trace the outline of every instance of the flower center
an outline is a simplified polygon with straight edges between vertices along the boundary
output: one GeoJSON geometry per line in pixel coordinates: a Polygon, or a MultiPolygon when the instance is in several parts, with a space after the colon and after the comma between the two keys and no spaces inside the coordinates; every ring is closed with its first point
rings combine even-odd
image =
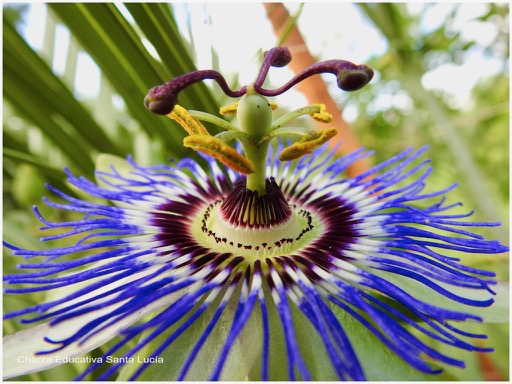
{"type": "Polygon", "coordinates": [[[263,258],[287,255],[309,244],[317,238],[322,231],[323,225],[312,213],[289,203],[272,177],[266,181],[266,193],[260,197],[258,192],[245,188],[245,180],[240,180],[225,198],[214,202],[199,211],[192,225],[194,237],[203,245],[218,253],[231,253],[235,250],[237,255],[245,257],[248,262],[263,258]]]}
{"type": "Polygon", "coordinates": [[[330,123],[333,116],[325,111],[325,106],[321,104],[311,105],[286,113],[273,121],[273,111],[277,106],[266,98],[279,95],[310,76],[326,73],[336,74],[338,86],[345,91],[355,91],[370,81],[374,72],[364,65],[358,65],[342,60],[331,60],[310,66],[282,86],[274,90],[262,88],[270,67],[282,67],[290,62],[291,56],[287,48],[276,47],[265,54],[261,69],[255,81],[237,90],[232,90],[220,73],[213,70],[204,70],[182,75],[150,90],[144,101],[147,108],[153,112],[166,115],[184,128],[188,134],[183,141],[184,145],[214,158],[233,170],[244,175],[236,185],[212,203],[198,210],[192,221],[192,233],[199,242],[217,252],[231,254],[235,251],[249,260],[270,256],[289,255],[294,251],[308,245],[320,236],[324,227],[319,217],[290,203],[281,191],[277,183],[268,175],[269,167],[268,157],[270,142],[277,139],[290,144],[282,149],[278,156],[279,161],[291,161],[311,153],[336,135],[338,131],[334,127],[318,130],[312,127],[288,123],[301,116],[308,115],[319,122],[330,123]],[[199,111],[187,110],[176,103],[178,94],[188,86],[206,79],[215,80],[226,95],[240,100],[219,110],[220,115],[236,114],[238,125],[213,115],[199,111]],[[220,133],[213,136],[200,121],[205,121],[221,129],[220,133]]]}
{"type": "Polygon", "coordinates": [[[252,229],[269,228],[280,225],[288,221],[292,214],[292,210],[274,179],[266,179],[266,190],[264,195],[260,196],[258,192],[247,188],[243,180],[239,181],[233,190],[220,205],[219,212],[222,218],[233,226],[247,227],[252,229]]]}

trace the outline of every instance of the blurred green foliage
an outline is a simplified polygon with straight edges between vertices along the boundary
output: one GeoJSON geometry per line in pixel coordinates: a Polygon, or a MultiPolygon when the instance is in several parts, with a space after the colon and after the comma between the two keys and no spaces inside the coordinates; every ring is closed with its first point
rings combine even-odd
{"type": "MultiPolygon", "coordinates": [[[[497,32],[493,40],[485,47],[472,40],[468,41],[450,28],[457,16],[458,6],[439,27],[425,34],[419,33],[423,12],[414,16],[406,13],[404,4],[371,4],[360,5],[367,15],[380,29],[388,39],[390,47],[386,54],[373,60],[368,64],[378,71],[379,78],[345,103],[357,105],[358,117],[353,126],[364,146],[375,149],[375,162],[386,159],[405,147],[429,145],[429,154],[436,169],[429,181],[435,190],[456,180],[460,185],[451,197],[477,209],[476,215],[480,220],[501,221],[505,224],[499,235],[504,242],[508,242],[509,200],[509,114],[508,31],[506,27],[508,18],[508,4],[489,4],[487,13],[477,19],[481,22],[494,24],[497,32]],[[441,90],[427,90],[424,86],[427,78],[424,74],[445,64],[460,65],[474,51],[482,51],[489,60],[496,59],[502,63],[503,72],[485,76],[486,68],[482,68],[481,79],[472,90],[468,105],[458,106],[450,94],[441,90]]],[[[425,9],[437,4],[424,4],[425,9]]],[[[465,80],[454,78],[453,82],[460,82],[465,80]]]]}

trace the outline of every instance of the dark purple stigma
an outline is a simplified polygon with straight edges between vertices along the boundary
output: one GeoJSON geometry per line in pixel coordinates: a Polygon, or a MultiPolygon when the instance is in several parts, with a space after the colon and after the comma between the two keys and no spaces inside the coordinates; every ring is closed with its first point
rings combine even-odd
{"type": "Polygon", "coordinates": [[[178,94],[184,89],[200,81],[208,79],[212,79],[216,81],[226,95],[236,98],[245,95],[245,86],[236,91],[231,90],[227,84],[223,76],[218,72],[214,70],[200,70],[178,76],[164,84],[156,86],[150,89],[144,100],[144,105],[152,112],[158,114],[165,115],[171,112],[177,103],[178,94]]]}
{"type": "MultiPolygon", "coordinates": [[[[266,52],[260,71],[254,84],[254,90],[262,96],[276,96],[285,92],[303,80],[316,74],[329,73],[336,75],[339,88],[346,91],[354,91],[364,87],[374,76],[374,71],[365,65],[358,65],[342,60],[330,60],[314,64],[301,72],[284,85],[274,90],[263,89],[262,86],[268,74],[270,67],[284,67],[291,61],[291,55],[287,47],[275,47],[266,52]]],[[[165,115],[171,112],[178,101],[178,94],[184,89],[200,81],[210,79],[215,80],[228,97],[239,98],[246,93],[248,87],[244,86],[237,90],[233,90],[228,86],[224,77],[218,72],[214,70],[200,70],[178,76],[164,84],[156,86],[150,89],[144,100],[145,107],[154,113],[165,115]]]]}
{"type": "Polygon", "coordinates": [[[338,87],[343,90],[348,91],[354,91],[361,88],[370,82],[374,74],[373,70],[365,65],[357,65],[348,61],[340,60],[330,60],[318,63],[312,65],[301,72],[284,85],[274,90],[268,90],[261,88],[261,84],[255,83],[255,91],[262,95],[271,97],[279,95],[285,92],[297,84],[309,77],[318,74],[327,73],[331,73],[337,76],[338,87]]]}

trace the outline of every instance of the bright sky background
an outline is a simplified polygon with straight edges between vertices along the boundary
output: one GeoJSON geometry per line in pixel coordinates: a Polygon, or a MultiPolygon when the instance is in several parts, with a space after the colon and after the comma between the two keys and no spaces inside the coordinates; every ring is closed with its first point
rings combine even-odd
{"type": "MultiPolygon", "coordinates": [[[[259,69],[256,53],[261,50],[266,50],[275,45],[276,41],[262,5],[258,3],[209,3],[183,2],[174,4],[177,19],[184,32],[184,36],[188,38],[190,28],[197,54],[197,65],[199,69],[212,68],[212,47],[218,52],[220,70],[223,74],[238,73],[242,84],[252,82],[259,69]]],[[[387,50],[386,41],[374,27],[370,24],[353,4],[342,2],[315,3],[306,2],[299,21],[299,27],[311,52],[321,60],[339,58],[363,64],[371,57],[381,55],[387,50]]],[[[481,50],[473,50],[463,65],[445,64],[426,74],[423,79],[424,86],[431,89],[442,89],[452,95],[460,107],[467,102],[472,87],[482,75],[489,75],[502,70],[502,63],[485,57],[481,50]]],[[[463,3],[454,26],[460,30],[464,38],[477,40],[478,44],[487,45],[497,33],[492,24],[473,21],[475,17],[485,13],[488,5],[484,3],[463,3]]],[[[28,14],[24,34],[29,43],[36,48],[41,48],[44,33],[45,5],[41,3],[32,3],[28,14]]],[[[431,31],[444,22],[445,16],[454,6],[450,3],[440,3],[426,9],[423,3],[408,3],[411,12],[422,15],[421,29],[431,31]]],[[[93,97],[98,91],[97,75],[99,70],[87,55],[80,55],[78,66],[78,71],[88,76],[77,76],[76,88],[79,95],[93,97]]],[[[66,51],[70,37],[65,29],[60,27],[57,32],[57,37],[54,69],[60,73],[64,70],[66,51]]],[[[270,71],[269,79],[275,84],[283,84],[293,75],[286,68],[270,71]]],[[[391,100],[384,95],[375,103],[384,108],[391,102],[406,104],[408,99],[399,97],[391,100]]],[[[305,100],[300,94],[291,94],[297,104],[304,104],[305,100]]],[[[298,2],[287,5],[292,15],[298,6],[298,2]]],[[[349,121],[354,118],[348,109],[344,117],[349,121]]]]}

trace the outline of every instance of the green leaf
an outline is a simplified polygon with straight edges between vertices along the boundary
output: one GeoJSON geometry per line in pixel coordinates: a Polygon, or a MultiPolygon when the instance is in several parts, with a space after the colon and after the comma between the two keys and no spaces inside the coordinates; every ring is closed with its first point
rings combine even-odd
{"type": "Polygon", "coordinates": [[[347,335],[358,357],[368,381],[430,381],[443,379],[438,375],[432,375],[421,372],[412,367],[404,361],[387,347],[379,340],[363,325],[342,309],[334,305],[330,305],[332,309],[347,335]]]}
{"type": "MultiPolygon", "coordinates": [[[[122,15],[118,8],[113,4],[101,4],[77,3],[75,4],[50,4],[51,9],[70,29],[84,48],[88,51],[107,77],[114,88],[123,96],[130,114],[140,123],[141,128],[151,136],[159,139],[168,148],[177,149],[176,153],[182,156],[184,151],[181,145],[182,133],[178,132],[172,134],[171,130],[172,126],[167,119],[152,114],[143,105],[144,97],[150,88],[167,81],[172,77],[174,73],[169,73],[159,61],[151,55],[132,25],[122,15]]],[[[159,31],[164,33],[173,29],[169,12],[166,17],[166,22],[162,21],[159,31]]],[[[173,57],[166,58],[170,63],[181,62],[179,55],[186,56],[188,52],[176,49],[173,57]]],[[[152,12],[162,14],[161,5],[151,3],[152,12]]],[[[176,73],[182,74],[176,64],[172,66],[176,73]]],[[[141,26],[146,27],[151,20],[146,20],[141,26]]],[[[197,108],[202,108],[200,99],[197,108]]],[[[204,88],[201,93],[209,92],[204,88]]],[[[155,38],[155,33],[148,36],[155,38]]]]}
{"type": "MultiPolygon", "coordinates": [[[[261,380],[263,336],[260,306],[257,302],[247,323],[232,347],[222,371],[221,380],[237,381],[248,380],[261,380]]],[[[171,381],[176,380],[178,374],[197,341],[213,316],[218,303],[214,302],[190,327],[159,356],[162,360],[149,366],[138,379],[145,381],[171,381]]],[[[217,361],[223,345],[231,328],[236,307],[237,301],[232,298],[216,326],[195,358],[186,376],[185,380],[208,380],[217,361]]],[[[312,326],[297,309],[292,306],[292,315],[295,321],[295,329],[298,339],[303,341],[301,349],[314,377],[322,379],[335,379],[320,337],[311,337],[313,331],[312,326]]],[[[274,304],[267,302],[270,336],[269,372],[272,380],[287,380],[287,357],[281,321],[274,304]]],[[[174,332],[177,327],[188,320],[188,316],[149,344],[134,357],[134,362],[124,367],[117,380],[128,380],[144,360],[174,332]]],[[[148,337],[149,331],[143,335],[141,339],[148,337]]]]}
{"type": "Polygon", "coordinates": [[[12,25],[4,23],[4,70],[5,78],[9,80],[4,86],[6,98],[26,116],[30,116],[33,123],[37,126],[41,126],[48,135],[64,150],[70,146],[69,152],[78,156],[88,149],[93,148],[114,153],[121,153],[118,145],[110,139],[94,119],[84,104],[77,101],[72,93],[62,80],[53,73],[47,63],[28,46],[12,25]],[[63,120],[68,122],[65,129],[59,129],[59,125],[51,117],[58,114],[63,120]]]}
{"type": "MultiPolygon", "coordinates": [[[[219,302],[215,300],[211,306],[197,319],[192,323],[185,333],[180,336],[162,353],[158,356],[162,360],[157,360],[146,369],[138,379],[144,381],[175,381],[184,364],[202,333],[212,318],[219,302]]],[[[262,344],[262,333],[259,320],[261,316],[257,308],[232,348],[221,375],[221,380],[233,380],[237,381],[246,380],[250,371],[259,358],[262,344]]],[[[197,354],[185,378],[186,381],[208,380],[216,363],[222,347],[231,328],[236,302],[232,298],[203,346],[197,354]]],[[[134,359],[133,363],[127,365],[121,370],[118,380],[123,381],[128,380],[145,359],[149,357],[154,350],[167,340],[176,329],[188,320],[190,316],[185,316],[175,325],[169,328],[140,351],[134,359]]],[[[141,341],[152,332],[147,330],[141,337],[141,341]]]]}
{"type": "MultiPolygon", "coordinates": [[[[114,168],[120,175],[127,177],[135,169],[126,159],[116,156],[109,154],[101,154],[97,156],[95,163],[95,168],[96,172],[112,173],[114,168]]],[[[100,187],[106,187],[104,181],[96,175],[96,181],[100,187]]]]}
{"type": "MultiPolygon", "coordinates": [[[[3,241],[10,244],[14,244],[20,248],[31,249],[45,248],[45,244],[40,242],[39,237],[29,232],[27,229],[34,226],[34,222],[33,215],[25,211],[17,211],[13,210],[4,214],[3,221],[3,241]]],[[[15,273],[16,269],[16,265],[21,259],[20,257],[12,256],[10,251],[6,251],[3,258],[4,264],[4,274],[15,273]],[[7,270],[5,269],[6,265],[5,263],[9,264],[7,270]]]]}
{"type": "Polygon", "coordinates": [[[450,299],[427,286],[413,279],[404,276],[376,270],[372,270],[372,273],[383,278],[399,287],[412,296],[417,299],[436,306],[447,309],[480,316],[484,322],[500,323],[509,322],[509,293],[508,282],[499,282],[495,285],[489,287],[497,293],[493,295],[485,290],[465,288],[437,282],[436,283],[448,291],[454,294],[468,299],[477,300],[487,300],[493,297],[494,303],[488,307],[477,307],[464,304],[450,299]]]}
{"type": "Polygon", "coordinates": [[[87,50],[106,76],[112,85],[123,97],[129,112],[140,124],[141,128],[151,135],[157,137],[168,145],[177,144],[168,133],[168,126],[164,124],[164,120],[148,112],[143,104],[144,97],[150,87],[160,83],[165,74],[155,59],[151,57],[129,23],[120,13],[114,4],[86,3],[55,3],[49,5],[51,10],[63,21],[83,47],[87,50]]]}
{"type": "Polygon", "coordinates": [[[485,371],[494,370],[500,367],[503,379],[508,378],[508,364],[509,360],[508,335],[508,326],[504,324],[482,324],[468,322],[457,324],[457,328],[470,333],[483,333],[489,336],[487,339],[479,339],[474,341],[474,344],[481,347],[494,348],[494,352],[480,352],[468,351],[445,344],[441,342],[430,339],[426,340],[424,336],[420,334],[420,339],[429,343],[429,346],[446,355],[460,360],[465,363],[465,367],[461,368],[447,364],[439,363],[439,366],[456,379],[462,381],[483,381],[488,380],[485,371]],[[489,365],[486,369],[483,366],[483,361],[488,361],[489,365]]]}
{"type": "Polygon", "coordinates": [[[15,150],[8,148],[3,148],[3,154],[5,159],[12,159],[29,164],[32,166],[37,168],[39,173],[46,176],[50,179],[61,182],[66,176],[65,172],[61,169],[56,168],[51,164],[49,164],[45,161],[34,155],[24,152],[15,150]]]}
{"type": "Polygon", "coordinates": [[[494,352],[486,355],[486,356],[491,362],[495,369],[499,371],[503,379],[508,379],[510,372],[510,360],[509,337],[509,324],[500,323],[502,324],[485,324],[484,333],[488,335],[488,339],[485,344],[494,348],[494,352]]]}
{"type": "MultiPolygon", "coordinates": [[[[135,20],[142,32],[155,48],[162,61],[163,66],[168,72],[168,78],[162,80],[166,81],[181,74],[196,70],[196,68],[184,39],[178,29],[168,4],[161,3],[126,3],[125,5],[135,20]]],[[[218,113],[218,105],[205,83],[200,82],[180,93],[180,103],[190,108],[198,109],[205,112],[214,113],[218,113]]]]}
{"type": "Polygon", "coordinates": [[[45,186],[45,181],[31,165],[24,164],[17,168],[16,174],[13,180],[12,186],[13,196],[21,206],[29,206],[41,201],[41,196],[45,194],[47,190],[45,186]]]}
{"type": "MultiPolygon", "coordinates": [[[[334,313],[340,321],[360,360],[368,380],[427,380],[446,379],[447,376],[435,376],[424,374],[411,367],[392,352],[362,325],[341,309],[333,306],[334,313]]],[[[230,351],[221,375],[221,380],[261,380],[263,335],[260,306],[256,304],[249,320],[230,351]]],[[[169,346],[137,379],[144,381],[174,381],[203,331],[212,317],[216,306],[216,302],[206,312],[190,325],[188,329],[169,346]]],[[[302,357],[314,380],[330,381],[338,379],[326,350],[323,340],[313,325],[295,305],[290,303],[291,312],[294,323],[294,330],[302,357]]],[[[208,380],[214,367],[232,324],[232,320],[236,307],[236,302],[232,299],[230,304],[195,359],[187,375],[185,380],[208,380]]],[[[288,380],[287,371],[288,358],[284,339],[283,326],[275,306],[267,300],[270,339],[269,372],[271,380],[288,380]]],[[[148,344],[134,358],[132,363],[125,366],[118,377],[120,381],[128,380],[136,371],[144,360],[150,356],[178,327],[189,319],[188,316],[148,344]]],[[[151,332],[147,331],[140,339],[146,338],[151,332]]]]}

